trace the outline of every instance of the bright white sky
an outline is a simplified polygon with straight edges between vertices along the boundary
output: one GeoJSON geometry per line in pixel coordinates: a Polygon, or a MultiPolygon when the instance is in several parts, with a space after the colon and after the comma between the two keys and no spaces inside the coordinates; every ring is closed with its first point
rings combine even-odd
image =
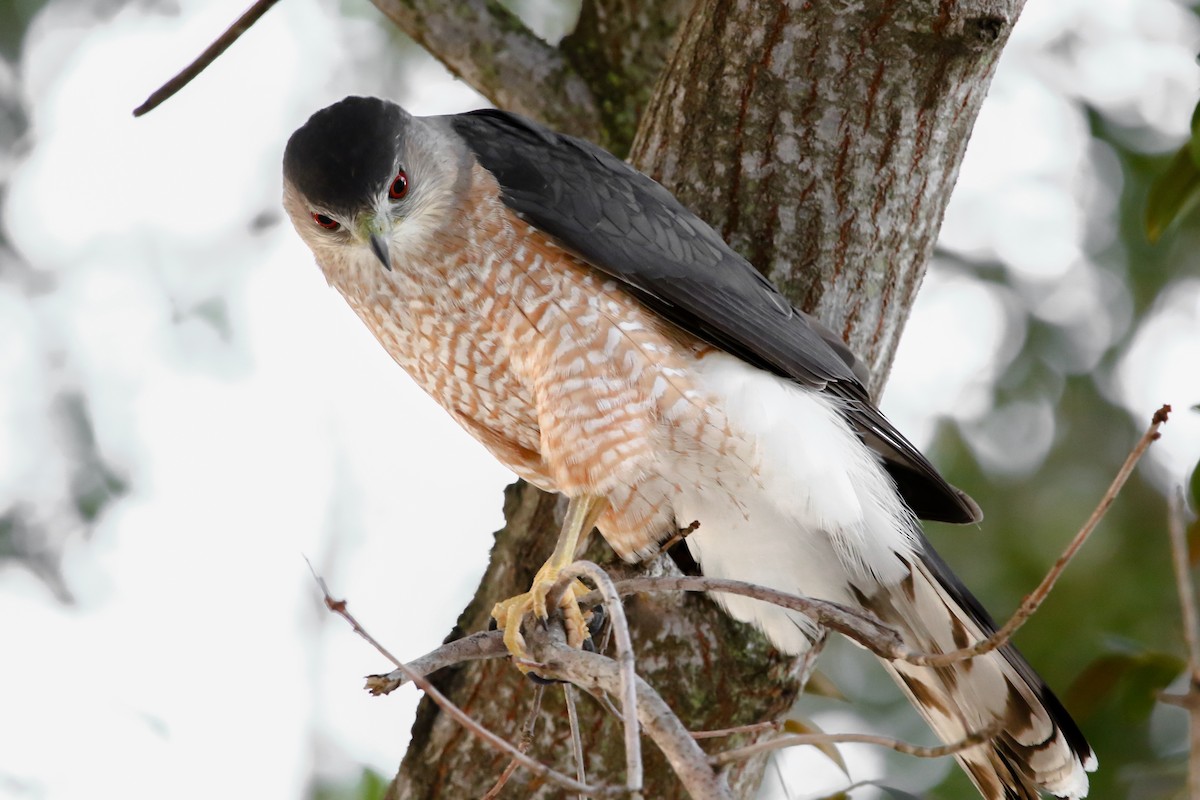
{"type": "MultiPolygon", "coordinates": [[[[283,2],[184,93],[140,121],[128,112],[243,10],[243,0],[179,0],[177,16],[138,3],[101,22],[63,2],[44,11],[27,40],[17,74],[33,120],[32,149],[22,158],[0,153],[0,180],[11,177],[2,223],[27,267],[18,269],[0,252],[0,514],[19,503],[62,539],[66,582],[78,602],[66,607],[21,566],[0,567],[0,799],[157,798],[161,796],[299,798],[314,774],[352,777],[364,762],[389,775],[405,746],[417,695],[410,689],[382,701],[362,692],[360,676],[386,668],[382,660],[321,609],[303,557],[307,556],[374,634],[404,658],[436,647],[471,594],[500,521],[501,488],[512,479],[397,370],[323,279],[278,209],[280,155],[288,134],[313,111],[349,93],[391,94],[420,114],[465,110],[484,102],[427,59],[399,60],[365,1],[345,12],[318,0],[283,2]],[[63,447],[54,397],[65,390],[82,393],[93,416],[99,450],[131,486],[89,533],[68,515],[71,455],[63,447]],[[227,305],[225,329],[210,323],[206,309],[227,305]]],[[[1087,258],[1114,217],[1113,156],[1092,146],[1077,99],[1085,99],[1161,150],[1181,142],[1200,81],[1193,57],[1200,45],[1196,20],[1169,0],[1031,0],[984,108],[945,227],[943,247],[1002,258],[1045,303],[1045,317],[1078,332],[1077,371],[1087,371],[1110,336],[1117,289],[1087,258]],[[1075,47],[1047,47],[1069,31],[1075,47]]],[[[987,411],[988,385],[1023,334],[1012,328],[1009,291],[933,270],[898,355],[884,408],[919,442],[926,441],[939,413],[977,420],[987,411]]],[[[1182,283],[1139,337],[1114,389],[1140,418],[1168,399],[1183,407],[1200,399],[1200,370],[1165,366],[1200,363],[1200,280],[1182,283]]],[[[1018,473],[1034,467],[1054,420],[1047,406],[1021,431],[994,421],[968,429],[980,456],[1018,473]]],[[[1181,413],[1156,451],[1161,473],[1176,481],[1200,448],[1200,427],[1181,413]]]]}

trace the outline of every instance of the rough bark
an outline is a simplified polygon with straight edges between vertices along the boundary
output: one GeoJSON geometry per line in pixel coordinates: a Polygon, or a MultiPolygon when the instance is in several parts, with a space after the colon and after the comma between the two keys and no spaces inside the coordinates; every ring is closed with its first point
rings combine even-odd
{"type": "Polygon", "coordinates": [[[405,33],[432,53],[452,72],[500,107],[540,119],[560,130],[582,136],[594,136],[603,129],[599,110],[591,88],[559,49],[543,41],[525,26],[517,16],[495,0],[373,0],[374,4],[405,33]]]}
{"type": "Polygon", "coordinates": [[[664,184],[721,232],[731,244],[789,293],[796,303],[839,331],[871,368],[879,392],[932,249],[977,111],[986,93],[997,58],[1023,2],[996,0],[746,3],[712,0],[698,3],[679,32],[680,42],[654,93],[633,151],[633,162],[664,184]]]}
{"type": "MultiPolygon", "coordinates": [[[[1023,0],[865,0],[838,2],[695,0],[651,93],[645,87],[664,51],[631,34],[672,28],[671,16],[633,18],[648,5],[609,0],[588,1],[579,30],[564,42],[567,62],[590,65],[574,72],[586,82],[605,131],[591,131],[599,142],[628,141],[621,128],[646,104],[632,152],[633,164],[653,175],[718,228],[736,248],[790,292],[795,302],[836,327],[873,369],[878,393],[934,243],[973,121],[1023,0]]],[[[798,694],[794,665],[774,652],[761,636],[727,619],[703,597],[634,597],[627,602],[640,673],[693,729],[728,727],[778,717],[798,694]]],[[[481,746],[426,702],[420,707],[411,745],[388,795],[392,798],[479,797],[503,770],[506,759],[481,746]]],[[[552,546],[561,514],[558,502],[528,486],[515,484],[506,494],[506,527],[498,533],[489,568],[451,637],[483,628],[493,602],[525,590],[552,546]]],[[[436,674],[438,687],[489,727],[516,740],[533,693],[532,684],[507,663],[490,660],[436,674]]],[[[623,769],[620,728],[597,704],[583,701],[588,774],[619,778],[623,769]]],[[[549,690],[531,754],[570,772],[569,739],[559,691],[549,690]]],[[[545,85],[476,86],[499,104],[523,110],[554,105],[545,85]]],[[[685,796],[664,762],[649,748],[646,796],[665,799],[685,796]]],[[[726,772],[736,797],[754,797],[765,761],[757,758],[726,772]]],[[[501,797],[560,797],[518,771],[501,797]]],[[[605,546],[593,541],[589,557],[622,572],[605,546]]],[[[674,569],[661,558],[651,569],[674,569]]]]}

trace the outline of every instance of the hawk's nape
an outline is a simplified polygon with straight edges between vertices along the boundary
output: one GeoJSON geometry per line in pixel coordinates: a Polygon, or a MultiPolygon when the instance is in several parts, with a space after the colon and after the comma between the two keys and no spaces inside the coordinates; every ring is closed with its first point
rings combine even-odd
{"type": "MultiPolygon", "coordinates": [[[[865,608],[895,628],[913,650],[948,653],[994,632],[992,619],[931,548],[914,517],[966,522],[981,518],[973,501],[950,484],[879,412],[864,389],[862,368],[838,337],[800,311],[663,187],[593,145],[497,110],[422,119],[377,98],[349,98],[315,114],[289,141],[285,158],[284,207],[323,271],[396,361],[465,428],[517,474],[544,489],[570,496],[577,520],[558,548],[592,520],[619,555],[631,560],[653,552],[680,527],[701,523],[686,542],[704,573],[865,608]]],[[[1017,650],[1009,646],[942,669],[888,662],[887,669],[944,742],[998,727],[996,738],[956,755],[984,798],[1035,798],[1040,790],[1072,798],[1085,797],[1095,758],[1075,723],[1017,650]]],[[[735,617],[759,626],[784,652],[804,652],[815,628],[807,617],[758,601],[718,594],[715,599],[735,617]]],[[[538,608],[539,581],[529,593],[503,605],[507,637],[527,607],[538,608]]],[[[540,581],[562,565],[557,555],[538,572],[540,581]]]]}

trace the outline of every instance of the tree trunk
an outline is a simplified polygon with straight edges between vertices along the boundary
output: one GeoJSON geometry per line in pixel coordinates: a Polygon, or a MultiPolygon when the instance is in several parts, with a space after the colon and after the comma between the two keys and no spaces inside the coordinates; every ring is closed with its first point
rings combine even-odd
{"type": "MultiPolygon", "coordinates": [[[[937,234],[973,122],[1023,0],[870,0],[839,2],[697,0],[689,10],[617,0],[586,1],[579,28],[559,47],[558,83],[574,87],[561,107],[588,108],[590,117],[569,127],[618,149],[631,138],[631,118],[641,112],[630,160],[677,194],[803,307],[840,332],[873,370],[872,392],[880,390],[937,234]],[[673,50],[661,46],[682,12],[673,50]],[[575,76],[589,86],[593,97],[581,99],[575,76]]],[[[775,652],[759,634],[726,618],[703,596],[636,596],[627,601],[639,671],[692,730],[730,727],[779,717],[799,692],[793,663],[775,652]]],[[[508,760],[482,744],[423,699],[410,745],[388,798],[466,798],[482,796],[502,772],[508,760]]],[[[450,637],[486,628],[492,603],[525,590],[553,546],[563,509],[556,499],[521,483],[505,492],[506,527],[497,534],[488,570],[450,637]]],[[[516,742],[536,689],[506,661],[493,660],[441,671],[432,677],[442,691],[487,727],[516,742]]],[[[606,710],[585,696],[580,703],[588,776],[620,783],[624,769],[621,730],[606,710]]],[[[530,755],[571,774],[569,734],[559,688],[549,686],[530,755]]],[[[537,114],[562,128],[549,89],[536,79],[549,57],[540,49],[524,84],[476,87],[514,110],[537,114]]],[[[428,23],[436,4],[376,0],[389,15],[461,75],[495,74],[484,65],[466,70],[461,51],[440,53],[434,39],[412,28],[428,23]]],[[[645,797],[665,799],[686,796],[664,761],[648,749],[645,797]]],[[[754,797],[766,761],[760,758],[734,766],[727,774],[736,797],[754,797]]],[[[563,792],[517,770],[500,797],[562,797],[563,792]]],[[[615,562],[604,543],[593,542],[590,555],[618,574],[635,569],[615,562]]],[[[659,558],[650,569],[675,569],[669,559],[659,558]]],[[[748,741],[736,737],[720,741],[723,748],[748,741]]],[[[508,23],[496,38],[516,36],[508,23]]],[[[521,73],[506,61],[508,81],[521,73]]]]}

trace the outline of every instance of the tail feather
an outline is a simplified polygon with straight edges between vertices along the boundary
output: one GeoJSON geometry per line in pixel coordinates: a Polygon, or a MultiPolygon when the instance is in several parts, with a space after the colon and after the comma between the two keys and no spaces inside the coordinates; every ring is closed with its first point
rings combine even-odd
{"type": "MultiPolygon", "coordinates": [[[[998,726],[1001,732],[990,741],[955,755],[984,798],[991,800],[1037,800],[1039,790],[1067,798],[1084,798],[1088,790],[1087,772],[1095,769],[1096,759],[1081,732],[1055,696],[1012,645],[1006,645],[990,653],[945,667],[924,667],[901,662],[889,662],[884,665],[940,738],[947,743],[961,740],[972,733],[998,726]]],[[[910,569],[902,585],[868,595],[856,591],[858,601],[884,621],[898,628],[909,646],[927,652],[949,652],[986,637],[997,629],[993,621],[925,541],[923,554],[900,557],[910,569]]]]}

